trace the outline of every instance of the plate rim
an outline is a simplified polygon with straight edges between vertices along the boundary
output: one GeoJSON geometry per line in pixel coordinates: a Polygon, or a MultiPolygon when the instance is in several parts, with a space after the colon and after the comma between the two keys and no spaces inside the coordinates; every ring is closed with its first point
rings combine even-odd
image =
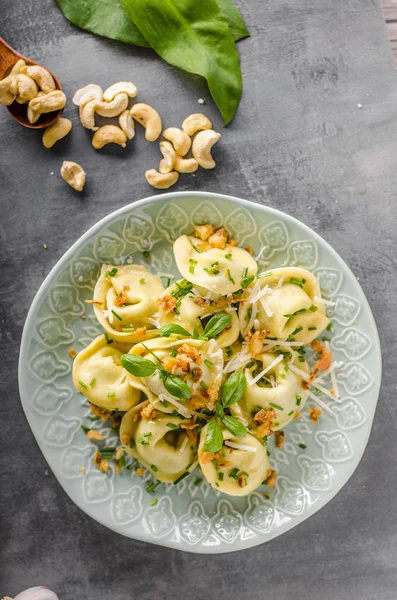
{"type": "Polygon", "coordinates": [[[353,272],[345,261],[338,253],[321,235],[297,218],[281,210],[254,201],[216,192],[202,191],[177,191],[153,195],[129,203],[106,215],[96,222],[72,244],[51,269],[37,290],[31,303],[25,320],[21,338],[18,363],[18,385],[21,404],[32,434],[48,466],[53,473],[58,483],[74,504],[86,515],[107,528],[130,539],[135,540],[194,554],[221,554],[245,550],[268,542],[301,524],[311,517],[331,501],[348,482],[360,463],[367,446],[376,412],[381,386],[383,369],[380,339],[376,322],[369,303],[363,289],[353,272]],[[238,547],[226,545],[204,548],[200,546],[187,547],[176,542],[150,539],[147,535],[138,533],[132,536],[108,525],[104,520],[87,512],[83,507],[84,503],[77,502],[69,493],[48,462],[40,440],[32,429],[25,407],[25,403],[29,394],[23,381],[26,362],[24,358],[31,329],[30,324],[34,317],[35,312],[53,277],[68,261],[73,255],[77,248],[94,235],[109,222],[116,218],[137,208],[155,203],[167,202],[173,199],[184,197],[196,197],[205,200],[225,200],[234,204],[246,207],[253,205],[266,212],[293,224],[297,224],[307,232],[329,252],[333,259],[340,263],[350,276],[363,300],[369,318],[375,332],[373,352],[378,373],[374,381],[374,415],[363,444],[359,451],[352,460],[352,464],[346,470],[347,475],[331,489],[327,497],[321,497],[318,502],[310,507],[308,516],[301,520],[291,520],[282,531],[264,539],[260,534],[256,538],[244,540],[243,547],[238,547]]]}

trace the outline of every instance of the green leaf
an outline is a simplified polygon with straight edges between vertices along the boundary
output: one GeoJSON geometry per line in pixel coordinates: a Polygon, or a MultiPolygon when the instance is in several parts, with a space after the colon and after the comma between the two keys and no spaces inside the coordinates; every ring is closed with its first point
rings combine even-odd
{"type": "Polygon", "coordinates": [[[216,415],[220,418],[222,418],[224,415],[224,411],[222,406],[217,400],[215,403],[215,407],[216,415]]]}
{"type": "Polygon", "coordinates": [[[227,22],[215,0],[134,0],[121,0],[124,8],[143,36],[154,50],[168,63],[188,72],[200,75],[206,79],[211,93],[223,117],[225,125],[231,121],[239,104],[242,91],[242,78],[238,53],[227,22]]]}
{"type": "Polygon", "coordinates": [[[131,374],[138,377],[147,377],[153,374],[158,368],[156,364],[151,361],[136,355],[124,354],[121,357],[121,363],[124,368],[131,374]]]}
{"type": "Polygon", "coordinates": [[[221,387],[220,393],[223,407],[228,407],[235,403],[240,401],[244,395],[247,383],[245,375],[242,371],[235,371],[227,380],[221,387]]]}
{"type": "Polygon", "coordinates": [[[67,19],[75,25],[92,33],[112,39],[143,47],[150,47],[133,22],[122,7],[120,0],[54,0],[57,4],[67,19]]]}
{"type": "Polygon", "coordinates": [[[216,338],[229,324],[232,318],[231,314],[221,312],[213,315],[208,322],[204,330],[202,337],[207,338],[216,338]]]}
{"type": "Polygon", "coordinates": [[[218,5],[221,10],[227,21],[232,35],[235,41],[251,36],[238,9],[234,4],[232,0],[216,0],[218,5]]]}
{"type": "Polygon", "coordinates": [[[247,432],[247,428],[237,419],[231,416],[225,415],[223,416],[222,421],[225,426],[234,436],[239,437],[244,436],[247,432]]]}
{"type": "Polygon", "coordinates": [[[221,428],[217,421],[213,419],[208,425],[206,431],[206,436],[204,446],[204,452],[218,452],[221,448],[223,444],[223,436],[221,428]]]}
{"type": "Polygon", "coordinates": [[[160,328],[158,333],[160,337],[170,337],[171,334],[181,335],[184,336],[191,337],[191,334],[185,329],[179,325],[177,324],[169,324],[171,325],[167,325],[160,328]]]}
{"type": "Polygon", "coordinates": [[[164,386],[169,393],[177,398],[182,399],[187,399],[191,398],[191,392],[187,384],[183,381],[177,376],[163,372],[167,374],[164,379],[164,386]]]}

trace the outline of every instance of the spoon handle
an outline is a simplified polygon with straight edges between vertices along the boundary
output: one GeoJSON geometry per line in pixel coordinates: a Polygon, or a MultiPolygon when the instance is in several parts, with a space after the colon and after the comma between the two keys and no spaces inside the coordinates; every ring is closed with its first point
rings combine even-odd
{"type": "Polygon", "coordinates": [[[9,46],[4,39],[0,37],[0,80],[4,77],[6,72],[10,67],[14,65],[20,56],[20,55],[9,46]]]}

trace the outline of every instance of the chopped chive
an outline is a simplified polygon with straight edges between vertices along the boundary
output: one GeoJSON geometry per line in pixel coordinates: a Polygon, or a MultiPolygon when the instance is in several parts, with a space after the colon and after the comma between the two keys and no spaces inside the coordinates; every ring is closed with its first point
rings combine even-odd
{"type": "Polygon", "coordinates": [[[194,461],[192,461],[186,466],[186,470],[187,472],[192,465],[193,465],[194,461]]]}
{"type": "Polygon", "coordinates": [[[160,401],[160,402],[164,408],[167,408],[168,406],[168,402],[164,400],[165,401],[160,401]]]}
{"type": "Polygon", "coordinates": [[[243,271],[242,278],[243,279],[247,277],[248,272],[248,268],[246,266],[243,271]]]}
{"type": "Polygon", "coordinates": [[[225,269],[227,277],[228,277],[229,281],[231,281],[234,285],[235,283],[235,281],[231,275],[230,270],[230,269],[226,268],[228,269],[225,269]]]}
{"type": "Polygon", "coordinates": [[[285,373],[281,373],[280,376],[280,378],[285,379],[286,377],[285,373]]]}
{"type": "Polygon", "coordinates": [[[233,468],[229,473],[229,478],[237,479],[239,470],[238,468],[233,468]]]}
{"type": "Polygon", "coordinates": [[[144,279],[146,278],[141,278],[140,280],[139,278],[139,283],[142,284],[144,284],[146,280],[144,279]]]}
{"type": "Polygon", "coordinates": [[[303,357],[299,357],[299,362],[304,363],[305,362],[305,358],[303,357]]]}
{"type": "Polygon", "coordinates": [[[80,379],[78,382],[83,388],[88,389],[87,385],[82,381],[80,379]]]}
{"type": "Polygon", "coordinates": [[[323,341],[329,341],[327,342],[331,341],[331,338],[324,336],[322,338],[323,341]]]}
{"type": "Polygon", "coordinates": [[[302,400],[301,396],[297,395],[296,396],[296,405],[298,406],[300,405],[302,400]]]}
{"type": "Polygon", "coordinates": [[[130,464],[130,465],[127,466],[127,470],[132,470],[139,464],[138,461],[134,461],[136,462],[130,464]]]}
{"type": "Polygon", "coordinates": [[[126,327],[128,328],[123,328],[123,332],[132,333],[135,331],[135,328],[131,327],[126,327]]]}
{"type": "Polygon", "coordinates": [[[302,288],[304,283],[306,283],[306,279],[300,279],[293,277],[290,278],[290,283],[292,283],[296,285],[298,285],[302,288]]]}
{"type": "Polygon", "coordinates": [[[109,392],[108,395],[108,397],[113,398],[111,397],[115,397],[116,393],[115,395],[115,392],[109,392]]]}
{"type": "Polygon", "coordinates": [[[229,357],[233,355],[233,351],[231,347],[229,346],[228,345],[225,349],[225,350],[227,357],[229,357]]]}
{"type": "Polygon", "coordinates": [[[255,277],[254,275],[249,276],[251,277],[243,278],[240,283],[242,289],[244,289],[246,288],[254,281],[255,277]]]}
{"type": "Polygon", "coordinates": [[[155,472],[159,471],[158,470],[157,466],[153,465],[151,465],[151,469],[155,472]]]}
{"type": "Polygon", "coordinates": [[[143,252],[144,259],[145,257],[147,260],[150,256],[150,252],[146,250],[146,251],[143,252]]]}
{"type": "Polygon", "coordinates": [[[168,424],[167,422],[167,427],[168,427],[175,430],[176,429],[178,429],[178,425],[174,424],[169,422],[168,424]]]}
{"type": "Polygon", "coordinates": [[[143,445],[149,445],[149,442],[148,441],[141,438],[141,439],[138,440],[139,443],[143,445]]]}
{"type": "Polygon", "coordinates": [[[219,481],[223,481],[224,479],[224,473],[222,472],[218,472],[218,479],[219,481]]]}
{"type": "Polygon", "coordinates": [[[266,499],[270,499],[270,495],[267,493],[263,493],[263,495],[266,499]]]}
{"type": "Polygon", "coordinates": [[[158,499],[154,498],[156,499],[154,499],[150,502],[149,506],[153,506],[157,504],[158,503],[158,499]]]}
{"type": "Polygon", "coordinates": [[[303,328],[302,326],[298,326],[292,333],[292,335],[296,335],[297,334],[304,329],[303,328]]]}
{"type": "Polygon", "coordinates": [[[298,315],[303,314],[306,312],[306,308],[303,308],[298,310],[293,313],[286,314],[282,315],[287,318],[291,318],[298,315]]]}
{"type": "Polygon", "coordinates": [[[201,252],[193,243],[192,246],[197,253],[201,253],[201,252]]]}
{"type": "Polygon", "coordinates": [[[197,265],[198,263],[199,262],[195,259],[190,258],[189,261],[189,263],[193,265],[197,265]]]}
{"type": "Polygon", "coordinates": [[[270,406],[278,410],[282,411],[285,409],[279,405],[275,404],[276,403],[269,402],[269,406],[270,406]]]}
{"type": "Polygon", "coordinates": [[[299,447],[302,449],[306,449],[307,447],[305,444],[301,443],[300,442],[299,447]]]}
{"type": "Polygon", "coordinates": [[[134,440],[131,440],[129,443],[129,447],[132,448],[136,445],[135,444],[134,440]]]}
{"type": "Polygon", "coordinates": [[[114,339],[113,341],[109,336],[107,332],[105,332],[104,335],[107,345],[108,344],[114,343],[114,339]]]}
{"type": "Polygon", "coordinates": [[[189,471],[185,471],[175,482],[174,480],[174,485],[176,485],[186,477],[190,474],[189,471]]]}
{"type": "Polygon", "coordinates": [[[197,487],[201,484],[203,480],[201,479],[203,478],[197,478],[196,480],[195,478],[194,485],[197,487]]]}
{"type": "Polygon", "coordinates": [[[110,277],[114,277],[117,274],[118,270],[117,268],[114,268],[110,271],[106,271],[105,276],[107,279],[110,275],[110,277]]]}
{"type": "Polygon", "coordinates": [[[173,415],[171,416],[178,416],[179,414],[177,410],[175,409],[174,409],[171,414],[173,415]]]}
{"type": "Polygon", "coordinates": [[[97,421],[101,419],[100,418],[99,416],[89,416],[89,418],[88,416],[89,420],[93,421],[97,421]]]}
{"type": "Polygon", "coordinates": [[[273,272],[263,272],[256,276],[257,280],[258,279],[271,276],[273,275],[273,272]]]}
{"type": "Polygon", "coordinates": [[[291,410],[288,414],[288,416],[291,416],[294,412],[294,410],[291,410]]]}
{"type": "Polygon", "coordinates": [[[122,321],[122,318],[112,309],[111,311],[114,316],[119,320],[122,321]]]}
{"type": "Polygon", "coordinates": [[[316,312],[318,309],[318,307],[314,305],[311,305],[309,309],[312,312],[316,312]]]}
{"type": "Polygon", "coordinates": [[[255,361],[256,360],[251,360],[246,366],[246,368],[250,368],[254,366],[256,364],[255,361]]]}
{"type": "Polygon", "coordinates": [[[326,328],[327,331],[332,331],[333,329],[333,324],[330,322],[326,328]]]}
{"type": "Polygon", "coordinates": [[[193,266],[189,266],[189,274],[194,274],[195,270],[195,267],[193,266]]]}
{"type": "Polygon", "coordinates": [[[308,327],[308,331],[312,331],[317,330],[317,327],[313,326],[312,327],[308,327]]]}
{"type": "Polygon", "coordinates": [[[118,464],[120,468],[124,468],[126,464],[125,458],[126,457],[122,456],[118,459],[118,464]]]}
{"type": "Polygon", "coordinates": [[[224,255],[226,259],[230,260],[231,258],[232,260],[232,254],[230,253],[228,253],[224,255]]]}
{"type": "Polygon", "coordinates": [[[90,428],[85,426],[86,425],[81,425],[81,429],[86,433],[90,431],[90,428]]]}
{"type": "Polygon", "coordinates": [[[148,432],[144,434],[144,437],[148,437],[152,436],[152,432],[148,432]]]}
{"type": "Polygon", "coordinates": [[[201,388],[205,390],[206,392],[208,389],[208,385],[203,381],[201,381],[200,384],[201,388]]]}
{"type": "Polygon", "coordinates": [[[94,378],[96,377],[92,378],[92,380],[91,380],[89,385],[92,387],[95,383],[96,382],[96,378],[94,378]]]}
{"type": "Polygon", "coordinates": [[[170,286],[171,282],[171,278],[167,278],[167,282],[166,287],[168,288],[170,286]]]}
{"type": "Polygon", "coordinates": [[[209,368],[212,368],[213,367],[213,363],[210,360],[206,359],[203,361],[205,365],[209,368]]]}

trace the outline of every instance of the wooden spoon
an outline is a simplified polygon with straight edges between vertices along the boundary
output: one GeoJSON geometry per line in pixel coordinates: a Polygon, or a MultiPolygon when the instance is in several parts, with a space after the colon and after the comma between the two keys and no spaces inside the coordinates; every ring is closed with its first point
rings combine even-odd
{"type": "MultiPolygon", "coordinates": [[[[7,107],[11,115],[17,122],[26,127],[33,129],[39,129],[49,127],[61,116],[63,109],[47,113],[41,115],[37,122],[33,124],[29,122],[27,115],[27,104],[20,104],[15,101],[7,107]]],[[[19,59],[23,59],[27,65],[36,65],[43,66],[35,62],[18,53],[6,43],[4,39],[0,37],[0,80],[7,76],[12,67],[19,59]]],[[[53,78],[57,89],[62,91],[62,87],[56,76],[49,71],[53,78]]]]}

